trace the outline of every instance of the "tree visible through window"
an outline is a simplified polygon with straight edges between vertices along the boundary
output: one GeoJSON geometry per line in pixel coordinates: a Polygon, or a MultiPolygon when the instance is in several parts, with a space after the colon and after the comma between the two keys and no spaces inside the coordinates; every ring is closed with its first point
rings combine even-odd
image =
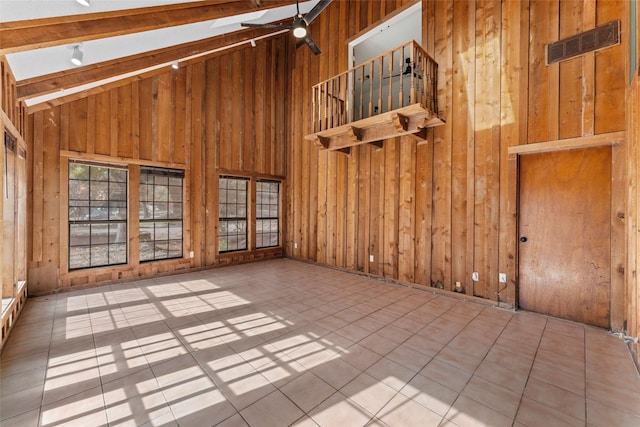
{"type": "Polygon", "coordinates": [[[273,247],[279,245],[279,182],[271,181],[258,181],[256,184],[256,248],[273,247]]]}
{"type": "Polygon", "coordinates": [[[180,170],[145,167],[141,167],[140,174],[140,199],[139,203],[140,237],[140,261],[148,261],[173,258],[179,258],[183,256],[183,191],[184,171],[180,170]]]}
{"type": "Polygon", "coordinates": [[[227,252],[247,249],[247,203],[248,183],[248,179],[229,177],[220,177],[219,182],[219,223],[218,244],[219,252],[227,252]]]}
{"type": "Polygon", "coordinates": [[[69,189],[68,212],[69,240],[69,270],[127,263],[127,170],[122,168],[76,163],[69,163],[69,189]]]}

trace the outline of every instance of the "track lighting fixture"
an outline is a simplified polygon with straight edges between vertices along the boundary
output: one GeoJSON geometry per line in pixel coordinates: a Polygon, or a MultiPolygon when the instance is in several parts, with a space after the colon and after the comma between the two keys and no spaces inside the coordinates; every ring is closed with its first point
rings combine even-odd
{"type": "Polygon", "coordinates": [[[304,38],[307,34],[306,24],[304,20],[301,18],[299,18],[294,22],[293,27],[293,35],[297,38],[304,38]]]}
{"type": "Polygon", "coordinates": [[[87,6],[86,7],[90,6],[90,0],[76,0],[76,2],[83,6],[87,6]]]}
{"type": "Polygon", "coordinates": [[[256,47],[256,43],[254,39],[251,39],[250,42],[251,46],[255,48],[256,47]]]}
{"type": "Polygon", "coordinates": [[[290,24],[282,23],[263,23],[241,22],[241,26],[246,27],[274,29],[291,30],[296,39],[296,48],[306,44],[315,55],[321,54],[320,50],[309,34],[307,28],[333,0],[319,0],[311,10],[304,15],[300,13],[299,0],[296,0],[296,15],[292,16],[293,20],[290,24]]]}
{"type": "Polygon", "coordinates": [[[179,69],[179,61],[174,61],[171,66],[172,68],[176,70],[179,69]]]}
{"type": "Polygon", "coordinates": [[[80,49],[80,45],[75,45],[77,46],[74,46],[72,55],[71,60],[72,64],[76,66],[80,66],[82,65],[83,53],[80,49]]]}

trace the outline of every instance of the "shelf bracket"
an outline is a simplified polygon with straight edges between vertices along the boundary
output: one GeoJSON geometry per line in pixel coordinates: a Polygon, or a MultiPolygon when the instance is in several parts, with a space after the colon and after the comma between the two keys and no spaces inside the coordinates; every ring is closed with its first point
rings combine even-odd
{"type": "Polygon", "coordinates": [[[349,136],[353,141],[358,142],[362,141],[363,137],[363,133],[362,129],[356,128],[358,127],[351,126],[348,131],[349,136]]]}
{"type": "Polygon", "coordinates": [[[392,121],[395,128],[399,133],[405,132],[408,130],[409,122],[409,117],[406,116],[399,113],[394,113],[392,116],[392,121]]]}
{"type": "Polygon", "coordinates": [[[427,141],[427,128],[421,128],[416,132],[410,135],[416,139],[418,143],[426,143],[427,141]]]}
{"type": "Polygon", "coordinates": [[[330,138],[324,136],[318,135],[317,136],[315,144],[316,145],[323,148],[327,149],[329,147],[330,139],[330,138]]]}
{"type": "Polygon", "coordinates": [[[383,148],[383,141],[381,140],[377,141],[368,142],[370,143],[368,144],[374,147],[378,150],[383,148]]]}

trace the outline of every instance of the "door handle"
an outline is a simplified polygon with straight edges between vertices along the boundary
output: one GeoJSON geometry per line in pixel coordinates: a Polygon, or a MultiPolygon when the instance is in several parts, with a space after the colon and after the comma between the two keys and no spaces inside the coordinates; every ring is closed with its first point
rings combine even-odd
{"type": "Polygon", "coordinates": [[[519,238],[520,242],[524,243],[527,242],[528,238],[527,240],[527,237],[523,236],[519,238]]]}

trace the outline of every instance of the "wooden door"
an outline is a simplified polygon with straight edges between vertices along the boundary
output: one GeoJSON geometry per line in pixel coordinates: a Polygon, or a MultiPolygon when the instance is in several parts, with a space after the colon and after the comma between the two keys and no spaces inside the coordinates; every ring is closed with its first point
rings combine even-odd
{"type": "Polygon", "coordinates": [[[519,308],[601,327],[609,327],[610,317],[611,179],[611,147],[595,148],[520,156],[519,219],[519,308]]]}

